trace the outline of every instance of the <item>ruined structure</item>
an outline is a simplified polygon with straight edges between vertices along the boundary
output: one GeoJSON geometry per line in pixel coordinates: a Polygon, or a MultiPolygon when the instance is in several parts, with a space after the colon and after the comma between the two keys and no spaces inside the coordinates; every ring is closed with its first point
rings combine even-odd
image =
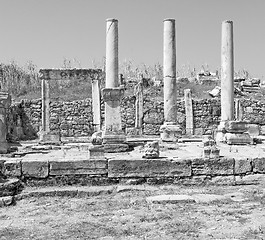
{"type": "Polygon", "coordinates": [[[106,38],[106,87],[102,91],[102,96],[105,103],[105,122],[103,134],[103,142],[104,148],[106,152],[120,152],[128,150],[128,145],[126,143],[126,137],[122,127],[121,121],[120,102],[124,94],[124,87],[120,85],[118,73],[118,20],[114,19],[107,19],[106,38]]]}
{"type": "Polygon", "coordinates": [[[40,71],[42,83],[42,115],[41,113],[42,119],[42,125],[40,133],[40,142],[60,142],[60,132],[51,132],[50,127],[50,81],[63,80],[92,80],[92,103],[93,119],[93,123],[95,130],[100,130],[101,126],[101,122],[100,99],[100,80],[102,76],[102,70],[96,69],[98,70],[90,69],[41,69],[40,71]]]}
{"type": "Polygon", "coordinates": [[[181,134],[181,130],[179,125],[177,123],[177,114],[176,103],[177,99],[176,92],[176,44],[175,23],[175,19],[164,19],[164,37],[163,60],[163,68],[164,90],[164,124],[160,127],[161,135],[161,139],[164,141],[176,141],[181,134]]]}

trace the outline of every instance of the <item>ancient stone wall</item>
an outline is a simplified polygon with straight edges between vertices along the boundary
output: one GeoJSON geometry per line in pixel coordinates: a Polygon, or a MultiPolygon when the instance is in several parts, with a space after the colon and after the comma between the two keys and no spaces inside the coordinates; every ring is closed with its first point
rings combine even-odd
{"type": "MultiPolygon", "coordinates": [[[[92,118],[93,118],[92,112],[91,99],[82,100],[67,102],[55,102],[53,100],[50,104],[50,111],[51,131],[56,132],[60,132],[61,136],[90,136],[94,131],[92,118]]],[[[41,126],[41,98],[34,100],[24,100],[18,103],[13,104],[9,111],[8,118],[8,139],[32,139],[37,138],[37,134],[41,126]]],[[[220,120],[221,110],[220,99],[205,99],[201,100],[193,100],[194,135],[211,134],[218,124],[220,120]]],[[[163,102],[145,98],[144,102],[143,133],[147,135],[159,135],[159,128],[164,123],[163,102]]],[[[256,100],[242,99],[241,103],[243,110],[243,120],[261,125],[265,125],[265,103],[256,100]]],[[[123,128],[133,128],[135,125],[135,97],[127,96],[121,101],[122,124],[123,128]]],[[[184,101],[177,101],[178,117],[178,124],[180,124],[183,130],[183,134],[185,134],[185,105],[184,101]]],[[[104,121],[104,104],[102,104],[102,121],[104,121]]]]}

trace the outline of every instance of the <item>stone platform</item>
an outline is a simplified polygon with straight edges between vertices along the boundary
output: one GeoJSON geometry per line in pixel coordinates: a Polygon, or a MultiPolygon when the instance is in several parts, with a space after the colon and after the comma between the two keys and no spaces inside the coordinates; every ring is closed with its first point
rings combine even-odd
{"type": "MultiPolygon", "coordinates": [[[[196,184],[210,181],[214,183],[231,184],[239,184],[243,183],[252,184],[265,179],[265,144],[252,145],[246,146],[229,146],[225,144],[218,144],[217,147],[220,148],[220,158],[211,159],[203,158],[203,146],[202,142],[175,143],[160,143],[160,157],[156,159],[142,159],[143,150],[142,146],[135,147],[134,151],[119,153],[106,153],[104,159],[89,159],[88,149],[91,147],[91,143],[82,141],[73,143],[65,141],[65,144],[61,146],[37,146],[38,151],[32,151],[27,154],[19,154],[7,157],[1,157],[0,162],[2,171],[6,176],[20,178],[27,182],[34,181],[48,182],[52,184],[62,183],[62,178],[65,184],[77,183],[86,184],[93,182],[91,179],[97,179],[98,183],[115,183],[129,180],[130,179],[139,179],[135,182],[159,182],[196,184]]],[[[27,149],[31,146],[35,146],[33,142],[23,142],[20,151],[27,149]]],[[[128,139],[133,143],[143,143],[153,139],[143,138],[141,139],[128,139]]]]}

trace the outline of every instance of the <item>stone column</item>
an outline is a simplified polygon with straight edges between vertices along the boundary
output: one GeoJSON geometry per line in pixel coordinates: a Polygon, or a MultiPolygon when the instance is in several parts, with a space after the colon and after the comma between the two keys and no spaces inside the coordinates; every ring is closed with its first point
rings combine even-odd
{"type": "Polygon", "coordinates": [[[50,109],[49,105],[50,101],[50,89],[48,80],[42,79],[42,127],[41,132],[42,130],[42,137],[43,135],[43,134],[51,132],[50,131],[50,109]]]}
{"type": "Polygon", "coordinates": [[[101,107],[100,90],[100,80],[98,79],[92,79],[92,104],[93,120],[94,130],[97,132],[101,130],[101,107]]]}
{"type": "Polygon", "coordinates": [[[128,147],[126,143],[126,138],[124,133],[122,129],[121,117],[120,106],[120,102],[122,98],[124,93],[124,89],[120,85],[118,73],[118,20],[114,19],[107,19],[106,40],[106,87],[102,91],[102,96],[105,103],[105,124],[103,134],[103,140],[104,150],[107,152],[117,152],[126,151],[128,147]]]}
{"type": "Polygon", "coordinates": [[[142,78],[138,84],[137,83],[135,94],[136,98],[135,105],[135,127],[137,134],[138,135],[142,135],[143,117],[143,85],[142,78]]]}
{"type": "Polygon", "coordinates": [[[181,132],[179,125],[177,125],[177,111],[176,106],[177,102],[176,89],[176,44],[175,23],[175,19],[164,19],[164,29],[163,66],[164,91],[164,124],[160,127],[161,137],[162,141],[175,141],[180,136],[181,132]]]}
{"type": "Polygon", "coordinates": [[[234,120],[234,64],[233,41],[233,21],[223,21],[222,24],[221,48],[221,121],[218,127],[216,137],[216,141],[224,141],[225,133],[225,125],[227,121],[234,120]]]}
{"type": "Polygon", "coordinates": [[[221,57],[221,121],[234,120],[234,64],[233,41],[233,22],[231,21],[224,21],[222,24],[222,34],[221,57]]]}
{"type": "Polygon", "coordinates": [[[46,69],[42,69],[40,70],[42,85],[42,124],[41,129],[39,133],[39,137],[40,143],[49,144],[49,143],[54,144],[60,144],[61,140],[60,133],[51,132],[50,129],[50,86],[49,81],[51,80],[50,75],[50,70],[46,69]]]}
{"type": "Polygon", "coordinates": [[[5,92],[0,92],[0,153],[3,154],[7,153],[9,149],[9,147],[6,139],[7,131],[6,111],[6,109],[10,106],[11,102],[11,98],[9,94],[5,92]]]}
{"type": "Polygon", "coordinates": [[[186,135],[190,136],[193,135],[194,130],[193,113],[193,107],[192,103],[191,90],[189,89],[185,89],[184,92],[185,106],[186,124],[186,135]]]}

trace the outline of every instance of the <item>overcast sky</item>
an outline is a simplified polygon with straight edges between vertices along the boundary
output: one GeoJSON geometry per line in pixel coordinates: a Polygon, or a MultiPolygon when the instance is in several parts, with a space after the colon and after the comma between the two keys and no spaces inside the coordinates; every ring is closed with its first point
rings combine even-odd
{"type": "Polygon", "coordinates": [[[163,35],[163,18],[176,18],[177,40],[177,63],[179,69],[183,64],[200,69],[200,65],[208,63],[211,71],[220,68],[221,24],[223,20],[232,20],[234,24],[234,42],[235,70],[246,69],[253,75],[257,77],[265,76],[265,0],[123,0],[0,0],[1,11],[0,16],[0,26],[1,32],[0,43],[0,62],[6,63],[13,59],[20,64],[25,64],[29,59],[40,68],[57,68],[62,66],[63,59],[77,59],[83,68],[92,68],[92,61],[100,62],[105,55],[106,18],[115,18],[119,20],[119,61],[132,60],[136,65],[143,63],[150,65],[158,62],[162,63],[163,35]]]}

